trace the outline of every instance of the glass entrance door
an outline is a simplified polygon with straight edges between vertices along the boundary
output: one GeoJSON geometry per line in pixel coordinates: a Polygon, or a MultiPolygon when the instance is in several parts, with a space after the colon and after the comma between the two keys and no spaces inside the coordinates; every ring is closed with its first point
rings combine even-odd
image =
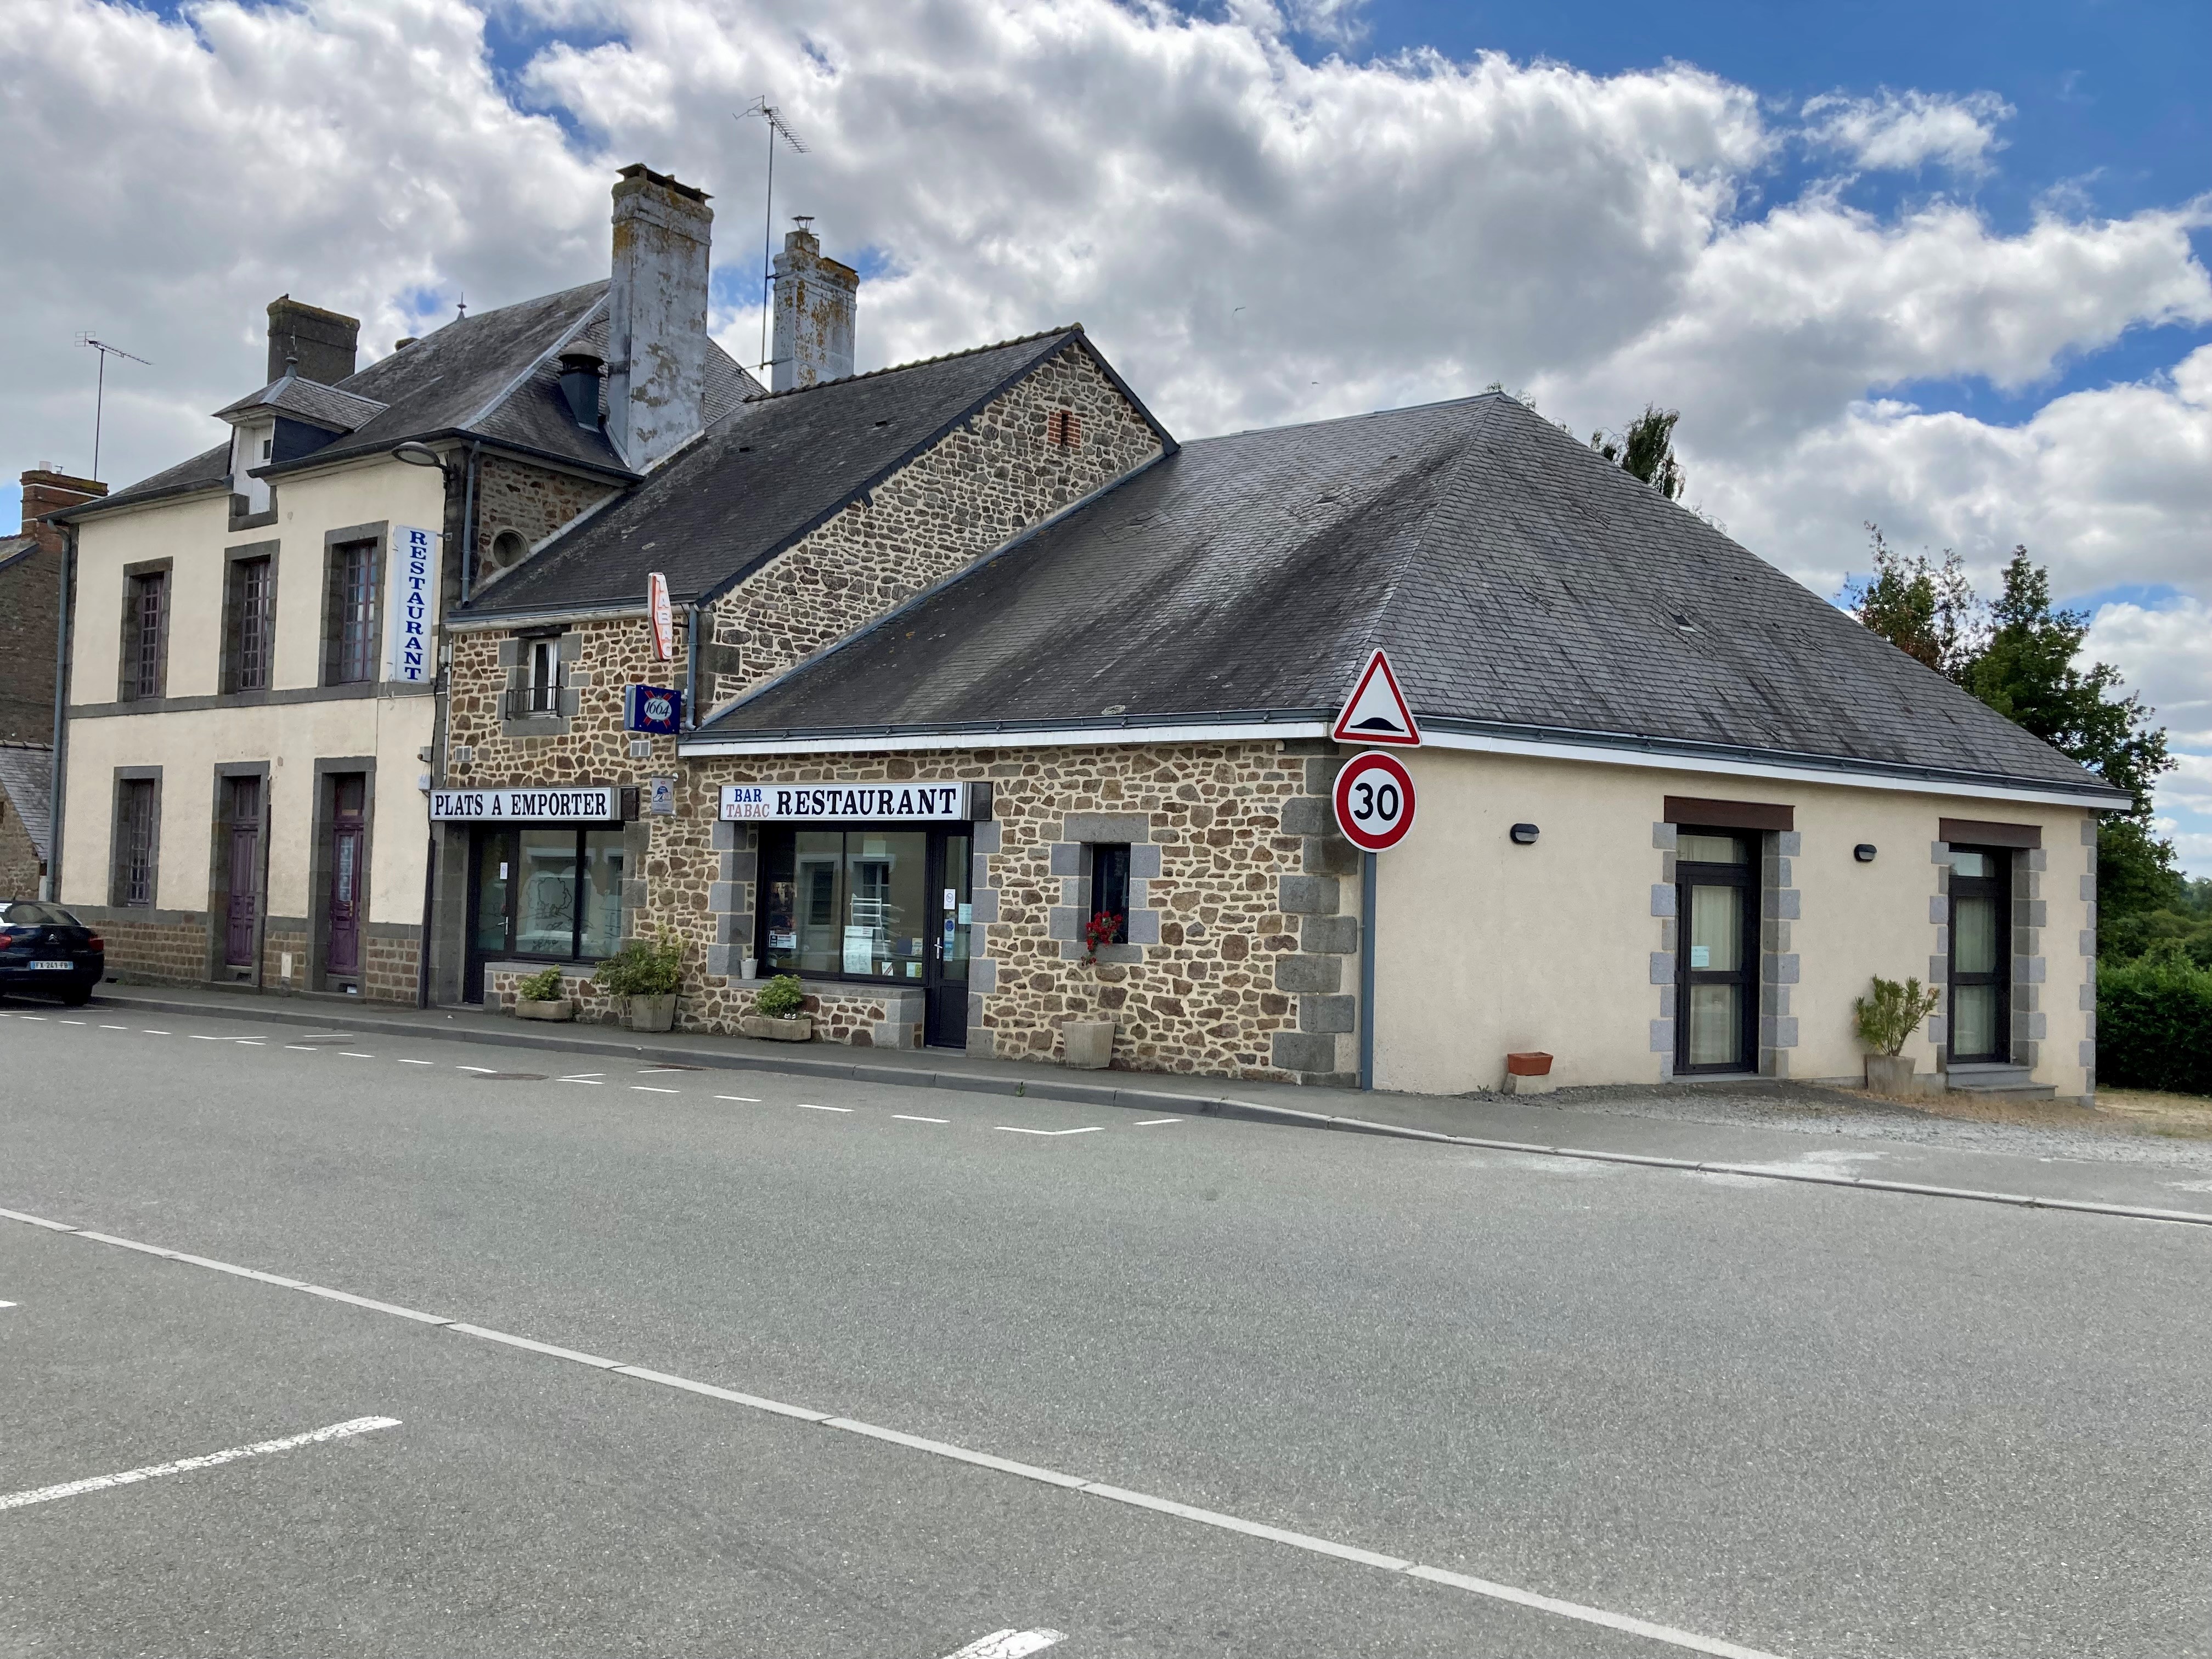
{"type": "Polygon", "coordinates": [[[1679,1074],[1734,1073],[1754,1070],[1757,1007],[1757,869],[1751,838],[1741,835],[1685,830],[1677,839],[1677,1002],[1675,1072],[1679,1074]]]}
{"type": "Polygon", "coordinates": [[[468,945],[463,1000],[477,1004],[483,1000],[484,963],[489,960],[503,960],[513,954],[513,894],[519,862],[518,831],[480,827],[473,829],[468,945]]]}
{"type": "Polygon", "coordinates": [[[936,913],[927,986],[925,1042],[931,1047],[965,1048],[967,1041],[972,904],[972,841],[965,826],[958,830],[935,833],[933,890],[936,913]]]}
{"type": "Polygon", "coordinates": [[[1954,1063],[2000,1063],[2008,1060],[2009,868],[2008,854],[1997,849],[1954,848],[1950,855],[1949,909],[1950,965],[1948,1056],[1954,1063]]]}

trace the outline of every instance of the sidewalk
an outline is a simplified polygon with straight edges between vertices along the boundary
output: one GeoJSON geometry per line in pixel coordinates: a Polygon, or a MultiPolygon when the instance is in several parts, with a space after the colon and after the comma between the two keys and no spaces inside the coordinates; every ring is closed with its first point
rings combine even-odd
{"type": "Polygon", "coordinates": [[[466,1009],[414,1009],[208,989],[107,985],[90,1006],[114,1012],[245,1021],[259,1026],[473,1042],[559,1054],[618,1056],[644,1062],[1058,1100],[1113,1109],[1204,1115],[1571,1159],[1686,1169],[1724,1180],[1774,1180],[2142,1212],[2212,1224],[2212,1146],[2114,1134],[2108,1146],[2027,1131],[2014,1137],[1847,1092],[1789,1083],[1575,1090],[1537,1103],[1500,1096],[1435,1097],[1121,1072],[1079,1073],[1031,1062],[970,1059],[955,1053],[789,1045],[681,1032],[647,1036],[608,1025],[546,1025],[466,1009]]]}

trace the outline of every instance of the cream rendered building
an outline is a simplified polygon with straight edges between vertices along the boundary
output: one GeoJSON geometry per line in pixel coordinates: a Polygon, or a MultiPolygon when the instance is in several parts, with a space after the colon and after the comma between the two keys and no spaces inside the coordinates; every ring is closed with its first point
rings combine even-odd
{"type": "Polygon", "coordinates": [[[270,306],[268,384],[221,411],[228,441],[137,485],[55,516],[73,535],[58,897],[102,927],[111,972],[141,980],[222,982],[414,1002],[423,992],[422,921],[430,904],[428,793],[442,770],[444,613],[580,516],[629,487],[756,386],[705,336],[708,212],[702,193],[641,167],[626,168],[615,189],[611,279],[459,319],[356,372],[355,321],[283,298],[270,306]]]}

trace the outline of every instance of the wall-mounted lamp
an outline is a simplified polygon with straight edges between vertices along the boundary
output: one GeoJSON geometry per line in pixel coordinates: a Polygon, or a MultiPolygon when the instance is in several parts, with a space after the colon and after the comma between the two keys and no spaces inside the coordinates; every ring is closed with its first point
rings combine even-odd
{"type": "Polygon", "coordinates": [[[1540,831],[1536,824],[1527,823],[1519,823],[1512,825],[1510,831],[1510,839],[1516,845],[1532,845],[1537,841],[1540,831]]]}
{"type": "Polygon", "coordinates": [[[1872,843],[1859,843],[1853,849],[1854,859],[1860,863],[1870,863],[1875,860],[1877,848],[1872,843]]]}

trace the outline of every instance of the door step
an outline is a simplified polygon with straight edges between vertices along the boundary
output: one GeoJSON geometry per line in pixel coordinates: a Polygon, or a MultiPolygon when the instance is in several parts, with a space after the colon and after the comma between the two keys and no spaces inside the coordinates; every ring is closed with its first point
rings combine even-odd
{"type": "Polygon", "coordinates": [[[2036,1083],[2029,1067],[2015,1065],[1990,1063],[1983,1064],[1953,1064],[1944,1074],[1948,1091],[2043,1098],[2056,1097],[2055,1085],[2036,1083]]]}

